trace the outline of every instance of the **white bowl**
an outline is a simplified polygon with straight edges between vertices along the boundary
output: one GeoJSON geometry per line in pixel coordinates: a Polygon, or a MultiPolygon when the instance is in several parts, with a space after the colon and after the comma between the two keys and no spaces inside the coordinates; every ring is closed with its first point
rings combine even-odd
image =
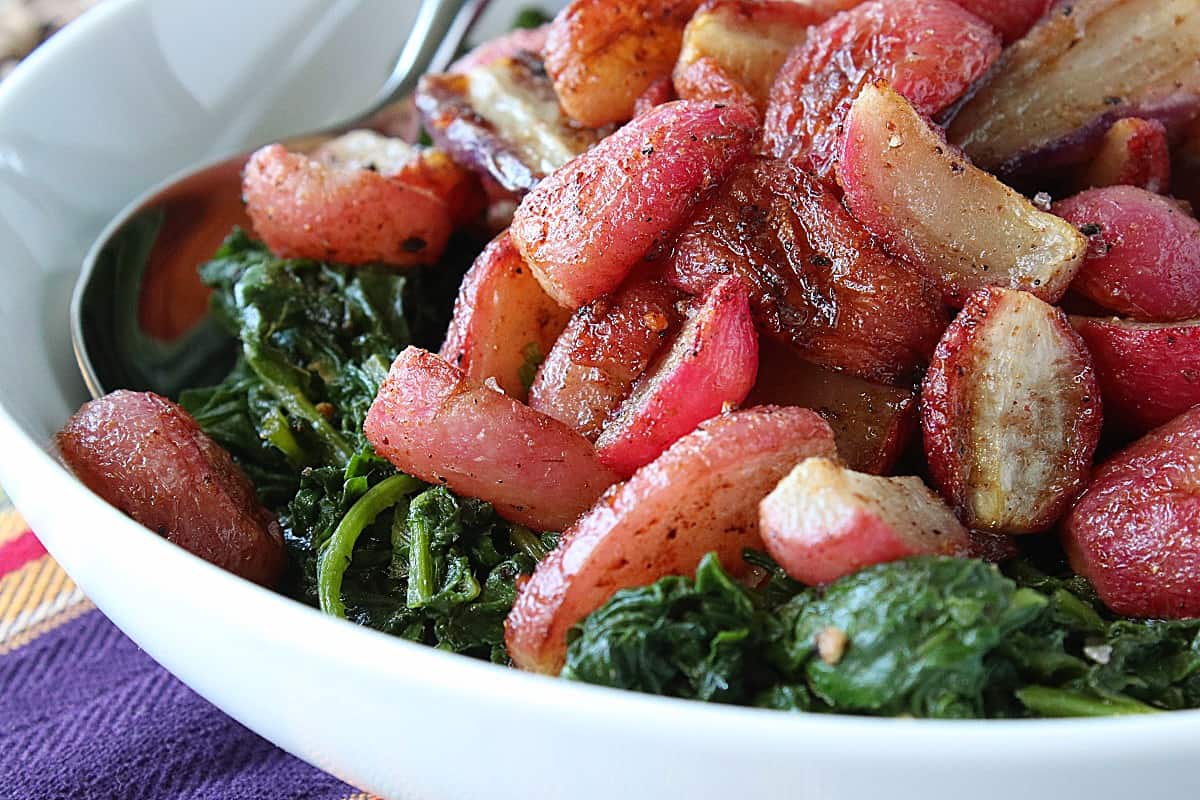
{"type": "MultiPolygon", "coordinates": [[[[106,221],[141,191],[192,162],[347,115],[366,102],[382,79],[416,1],[240,0],[110,0],[33,56],[0,91],[0,480],[48,547],[99,607],[154,658],[223,710],[284,748],[360,787],[391,798],[837,798],[971,798],[975,799],[1200,797],[1200,712],[1097,721],[939,722],[785,714],[653,698],[535,677],[432,650],[338,621],[213,568],[129,521],[78,484],[47,452],[52,434],[85,397],[68,343],[66,303],[85,251],[106,221]]],[[[508,16],[525,0],[497,1],[493,21],[508,16]]]]}

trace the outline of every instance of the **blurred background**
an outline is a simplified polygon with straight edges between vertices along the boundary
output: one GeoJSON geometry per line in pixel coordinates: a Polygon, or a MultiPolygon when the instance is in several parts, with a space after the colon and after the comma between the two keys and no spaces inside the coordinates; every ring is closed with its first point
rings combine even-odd
{"type": "Polygon", "coordinates": [[[0,80],[8,75],[19,61],[59,29],[100,0],[0,0],[0,80]]]}

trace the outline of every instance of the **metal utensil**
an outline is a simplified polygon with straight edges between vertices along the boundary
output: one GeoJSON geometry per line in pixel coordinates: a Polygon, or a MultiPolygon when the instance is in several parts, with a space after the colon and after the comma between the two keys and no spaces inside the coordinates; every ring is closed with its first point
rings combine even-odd
{"type": "MultiPolygon", "coordinates": [[[[240,174],[252,150],[192,167],[172,177],[123,210],[103,232],[86,257],[74,291],[70,310],[72,342],[79,367],[93,398],[117,388],[148,390],[175,397],[182,388],[218,382],[230,368],[235,352],[229,337],[207,316],[207,292],[200,282],[195,268],[212,254],[234,225],[249,226],[241,201],[240,174]]],[[[422,0],[414,27],[388,79],[367,111],[346,122],[282,141],[289,149],[308,150],[319,142],[363,125],[384,108],[410,96],[423,73],[446,69],[489,0],[422,0]]]]}

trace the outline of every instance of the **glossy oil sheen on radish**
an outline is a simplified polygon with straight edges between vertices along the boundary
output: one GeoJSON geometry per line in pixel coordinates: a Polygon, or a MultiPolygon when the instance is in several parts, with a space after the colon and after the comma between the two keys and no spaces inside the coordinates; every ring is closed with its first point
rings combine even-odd
{"type": "Polygon", "coordinates": [[[121,390],[85,404],[56,436],[57,448],[65,463],[88,488],[139,523],[203,559],[254,582],[270,586],[277,582],[286,564],[281,531],[275,517],[260,504],[252,484],[226,451],[214,442],[185,410],[159,395],[121,390]]]}
{"type": "Polygon", "coordinates": [[[1143,323],[1115,318],[1072,317],[1072,324],[1083,339],[1091,355],[1102,394],[1106,420],[1126,433],[1139,435],[1167,422],[1200,403],[1200,320],[1166,323],[1143,323]]]}
{"type": "Polygon", "coordinates": [[[1115,186],[1087,191],[1056,204],[1054,211],[1089,234],[1089,253],[1071,288],[1102,308],[1143,321],[1162,322],[1200,317],[1200,223],[1172,200],[1131,186],[1115,186]]]}
{"type": "Polygon", "coordinates": [[[755,112],[747,107],[677,100],[657,107],[636,119],[546,179],[524,198],[514,217],[510,234],[548,293],[562,305],[574,309],[616,288],[639,262],[663,253],[672,235],[697,200],[722,183],[736,165],[748,156],[758,124],[755,112]]]}
{"type": "Polygon", "coordinates": [[[939,344],[922,387],[922,422],[926,456],[933,481],[967,526],[996,533],[1021,534],[1045,531],[1058,520],[1087,481],[1101,428],[1101,402],[1094,372],[1084,345],[1060,310],[1023,291],[991,288],[972,295],[939,344]]]}
{"type": "Polygon", "coordinates": [[[923,114],[934,115],[951,105],[984,73],[1000,53],[1000,39],[990,26],[949,0],[892,0],[862,4],[812,30],[803,46],[796,49],[782,67],[773,86],[764,125],[764,149],[771,154],[791,161],[830,179],[840,146],[842,124],[851,104],[863,86],[880,79],[888,82],[923,114]]]}
{"type": "Polygon", "coordinates": [[[521,587],[506,623],[506,644],[515,664],[523,669],[557,675],[565,658],[567,631],[621,589],[647,585],[666,575],[692,575],[704,555],[714,551],[726,568],[743,573],[742,550],[747,547],[762,547],[758,525],[758,503],[796,463],[810,456],[837,457],[831,430],[819,416],[808,410],[763,407],[729,413],[707,421],[625,482],[615,487],[563,535],[558,548],[539,564],[530,580],[521,587]]]}
{"type": "Polygon", "coordinates": [[[676,440],[693,430],[699,423],[741,403],[754,383],[758,368],[758,345],[746,288],[739,278],[730,276],[713,287],[697,307],[663,357],[643,375],[595,443],[600,460],[625,478],[656,458],[676,440]]]}
{"type": "Polygon", "coordinates": [[[1200,62],[1194,56],[1200,49],[1200,7],[1192,0],[1093,0],[1059,3],[1022,39],[1007,49],[984,84],[958,112],[949,129],[949,140],[962,147],[977,165],[992,172],[1025,174],[1044,168],[1086,162],[1097,141],[1114,121],[1131,116],[1159,119],[1172,131],[1192,120],[1200,103],[1200,62]]]}
{"type": "Polygon", "coordinates": [[[901,96],[885,84],[866,85],[849,112],[841,156],[836,171],[850,212],[893,251],[926,270],[941,286],[947,302],[960,306],[969,293],[989,285],[1026,290],[1051,303],[1063,297],[1087,251],[1087,240],[1062,218],[1038,209],[1024,197],[969,162],[901,96]]]}
{"type": "Polygon", "coordinates": [[[545,359],[530,390],[529,406],[571,426],[591,441],[595,441],[609,417],[629,394],[635,381],[643,374],[652,359],[677,331],[682,317],[677,307],[683,296],[673,288],[657,282],[645,280],[634,282],[577,310],[545,359]]]}
{"type": "Polygon", "coordinates": [[[491,242],[477,258],[463,279],[454,308],[453,316],[440,352],[442,358],[461,369],[469,380],[479,383],[492,379],[511,397],[524,401],[536,364],[550,349],[568,321],[569,313],[546,295],[505,231],[491,242]]]}
{"type": "Polygon", "coordinates": [[[699,296],[729,273],[739,275],[751,289],[751,302],[759,328],[765,334],[790,344],[802,357],[818,365],[886,384],[913,378],[928,359],[946,323],[936,286],[915,268],[886,253],[877,241],[848,213],[830,188],[795,166],[776,159],[758,159],[739,167],[721,190],[696,210],[676,242],[667,278],[682,290],[699,296]]]}
{"type": "Polygon", "coordinates": [[[1116,613],[1130,616],[1175,618],[1200,616],[1200,409],[1194,409],[1152,432],[1103,464],[1065,523],[1063,538],[1073,568],[1090,581],[1105,604],[1116,613]]]}
{"type": "Polygon", "coordinates": [[[364,430],[375,451],[402,471],[430,483],[443,484],[456,492],[492,503],[503,517],[538,530],[560,530],[571,524],[617,477],[599,462],[591,443],[562,423],[526,407],[497,390],[469,381],[462,372],[442,359],[419,348],[409,347],[397,357],[367,416],[364,430]]]}

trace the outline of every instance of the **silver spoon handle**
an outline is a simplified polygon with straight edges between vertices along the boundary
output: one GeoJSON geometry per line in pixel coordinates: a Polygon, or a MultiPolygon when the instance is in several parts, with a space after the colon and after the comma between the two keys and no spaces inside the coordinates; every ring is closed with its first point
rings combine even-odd
{"type": "Polygon", "coordinates": [[[414,91],[421,76],[427,72],[440,72],[448,67],[466,36],[490,0],[422,0],[413,28],[391,74],[369,110],[373,113],[398,100],[405,98],[414,91]]]}

